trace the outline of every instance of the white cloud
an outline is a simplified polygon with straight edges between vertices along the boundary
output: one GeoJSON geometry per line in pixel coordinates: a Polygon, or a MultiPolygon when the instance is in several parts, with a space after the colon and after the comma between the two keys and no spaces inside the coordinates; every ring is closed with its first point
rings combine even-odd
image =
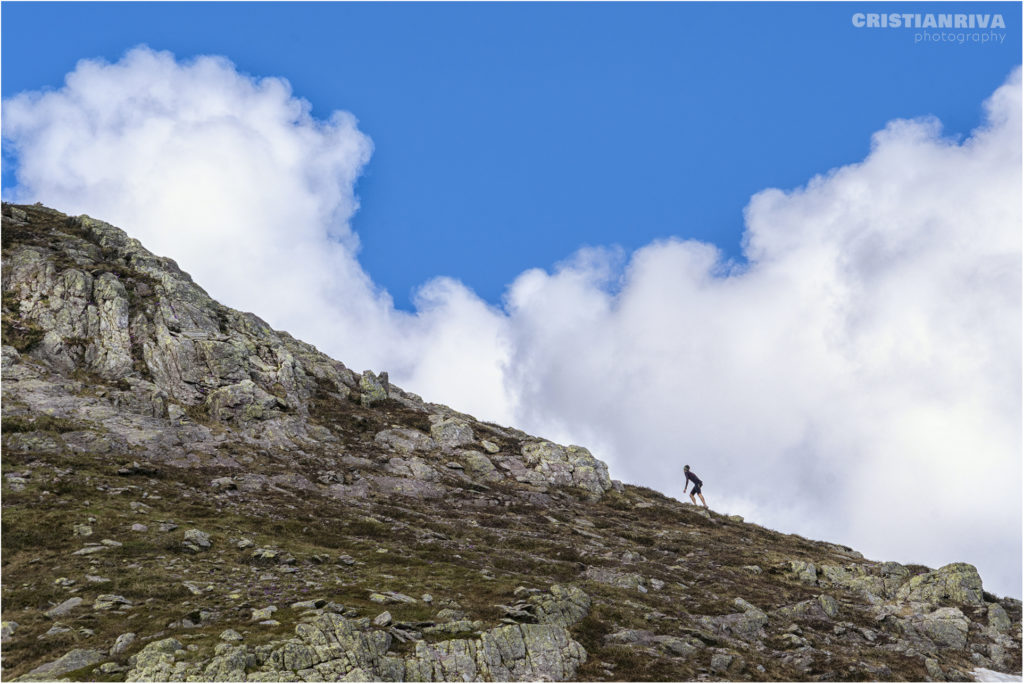
{"type": "Polygon", "coordinates": [[[962,143],[943,138],[937,120],[896,121],[874,136],[871,155],[789,192],[769,189],[754,196],[746,209],[745,266],[729,265],[712,245],[680,240],[657,241],[628,255],[613,249],[584,249],[552,271],[528,270],[509,286],[504,310],[487,305],[457,281],[437,278],[420,289],[415,315],[397,311],[357,262],[358,240],[347,225],[357,206],[352,187],[372,148],[348,113],[317,121],[283,80],[245,77],[223,58],[201,58],[187,64],[140,47],[115,64],[82,61],[59,91],[21,95],[4,102],[3,136],[18,151],[18,198],[94,215],[125,227],[154,251],[174,257],[214,296],[311,342],[356,368],[389,369],[393,381],[433,400],[557,439],[585,444],[610,463],[614,476],[681,496],[680,467],[687,462],[705,479],[709,503],[773,527],[848,544],[876,558],[935,565],[962,559],[978,564],[989,589],[1020,596],[1021,506],[1021,90],[1019,69],[987,102],[987,123],[962,143]]]}

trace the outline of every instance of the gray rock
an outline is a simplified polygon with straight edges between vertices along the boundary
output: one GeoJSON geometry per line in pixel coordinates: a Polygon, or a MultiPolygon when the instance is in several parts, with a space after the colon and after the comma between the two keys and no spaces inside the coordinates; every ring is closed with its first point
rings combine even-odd
{"type": "Polygon", "coordinates": [[[115,595],[109,594],[107,595],[98,595],[93,604],[93,610],[109,610],[132,606],[132,602],[120,595],[115,595]]]}
{"type": "Polygon", "coordinates": [[[196,552],[203,550],[209,549],[212,545],[211,539],[209,534],[200,530],[194,528],[187,530],[184,534],[184,539],[183,546],[187,549],[196,552]]]}
{"type": "Polygon", "coordinates": [[[232,629],[227,629],[222,632],[219,636],[222,641],[231,642],[235,642],[242,641],[243,639],[242,635],[236,631],[232,629]]]}
{"type": "Polygon", "coordinates": [[[277,611],[277,606],[272,605],[265,608],[259,609],[253,609],[251,619],[253,621],[263,621],[271,619],[272,614],[277,611]]]}
{"type": "Polygon", "coordinates": [[[431,436],[438,445],[445,448],[456,448],[475,442],[475,437],[472,427],[464,420],[456,418],[448,418],[434,422],[431,428],[431,436]]]}
{"type": "Polygon", "coordinates": [[[9,641],[14,635],[19,625],[17,622],[11,621],[2,621],[0,624],[0,642],[5,643],[9,641]]]}
{"type": "Polygon", "coordinates": [[[380,627],[386,627],[390,625],[392,621],[392,617],[389,611],[384,611],[374,618],[373,625],[380,627]]]}
{"type": "Polygon", "coordinates": [[[414,429],[404,428],[391,428],[377,433],[374,439],[376,443],[403,454],[408,454],[419,451],[429,451],[435,448],[436,444],[433,439],[424,433],[414,429]]]}
{"type": "Polygon", "coordinates": [[[380,379],[370,371],[364,371],[360,379],[360,385],[361,395],[360,400],[363,406],[368,407],[378,404],[388,399],[388,390],[386,378],[386,374],[382,373],[380,379]]]}
{"type": "Polygon", "coordinates": [[[814,564],[810,562],[799,560],[794,560],[789,562],[790,569],[799,581],[810,584],[817,584],[817,570],[814,564]]]}
{"type": "Polygon", "coordinates": [[[79,606],[83,603],[83,598],[76,596],[68,599],[56,606],[48,610],[44,614],[50,618],[60,617],[68,614],[75,608],[79,606]]]}
{"type": "Polygon", "coordinates": [[[1009,634],[1012,628],[1012,622],[1005,610],[1002,606],[996,603],[990,603],[987,607],[987,618],[989,629],[994,632],[1000,634],[1009,634]]]}
{"type": "Polygon", "coordinates": [[[591,566],[584,573],[584,577],[595,581],[626,589],[641,590],[647,590],[644,586],[642,576],[636,573],[623,572],[607,568],[591,566]]]}
{"type": "Polygon", "coordinates": [[[734,661],[734,657],[732,654],[722,653],[714,653],[711,658],[710,665],[712,671],[719,673],[726,673],[734,661]]]}
{"type": "Polygon", "coordinates": [[[136,640],[136,634],[132,632],[128,632],[118,636],[113,646],[110,650],[109,655],[114,658],[118,658],[124,654],[134,643],[136,640]]]}
{"type": "Polygon", "coordinates": [[[946,677],[937,660],[933,658],[925,658],[925,665],[929,677],[932,681],[941,682],[946,681],[946,677]]]}
{"type": "Polygon", "coordinates": [[[966,649],[969,629],[969,621],[959,609],[954,607],[945,607],[913,620],[915,627],[932,641],[941,649],[947,649],[962,650],[966,649]]]}
{"type": "Polygon", "coordinates": [[[106,659],[106,654],[92,649],[75,649],[57,659],[40,666],[18,679],[22,681],[55,681],[66,673],[99,663],[106,659]]]}
{"type": "Polygon", "coordinates": [[[482,453],[475,451],[464,451],[460,453],[464,464],[464,470],[467,475],[474,480],[485,482],[495,482],[505,479],[497,470],[491,461],[482,453]]]}

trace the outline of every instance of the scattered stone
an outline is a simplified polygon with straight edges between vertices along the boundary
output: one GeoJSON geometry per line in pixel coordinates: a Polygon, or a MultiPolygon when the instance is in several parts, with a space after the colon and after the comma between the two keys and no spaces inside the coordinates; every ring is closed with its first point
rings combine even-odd
{"type": "Polygon", "coordinates": [[[356,560],[349,555],[343,554],[338,557],[337,562],[342,564],[351,566],[355,564],[356,560]]]}
{"type": "Polygon", "coordinates": [[[108,539],[104,539],[100,541],[102,545],[112,548],[118,548],[123,546],[122,543],[115,540],[108,539]]]}
{"type": "Polygon", "coordinates": [[[253,547],[255,545],[253,540],[246,538],[242,538],[244,539],[239,540],[236,545],[238,549],[242,550],[253,547]]]}
{"type": "Polygon", "coordinates": [[[85,524],[75,524],[73,527],[73,532],[74,536],[78,536],[87,537],[93,535],[93,529],[91,525],[85,524]]]}
{"type": "Polygon", "coordinates": [[[280,561],[281,557],[281,553],[275,549],[263,548],[257,548],[251,555],[251,559],[256,562],[263,563],[271,563],[280,561]]]}
{"type": "Polygon", "coordinates": [[[421,600],[425,603],[429,604],[433,602],[433,597],[430,593],[426,593],[421,596],[421,600]]]}
{"type": "Polygon", "coordinates": [[[392,617],[389,611],[384,611],[374,618],[373,625],[380,627],[386,627],[390,625],[392,621],[392,617]]]}
{"type": "Polygon", "coordinates": [[[120,595],[98,595],[93,605],[93,610],[109,610],[118,609],[124,607],[132,607],[132,602],[120,595]]]}
{"type": "Polygon", "coordinates": [[[740,523],[744,522],[744,518],[742,516],[733,514],[735,515],[731,515],[727,516],[727,519],[734,522],[740,523]]]}
{"type": "Polygon", "coordinates": [[[136,523],[131,526],[131,531],[135,532],[144,533],[148,531],[148,526],[140,523],[136,523]]]}
{"type": "Polygon", "coordinates": [[[164,522],[158,526],[158,530],[165,533],[170,532],[175,530],[179,527],[177,524],[169,522],[164,522]]]}
{"type": "Polygon", "coordinates": [[[713,672],[723,673],[727,672],[729,668],[732,664],[734,659],[734,655],[723,653],[716,653],[711,656],[710,666],[713,672]]]}
{"type": "Polygon", "coordinates": [[[40,640],[60,634],[71,632],[72,630],[61,623],[55,623],[48,631],[38,637],[39,641],[40,640]]]}
{"type": "Polygon", "coordinates": [[[500,447],[496,444],[488,440],[484,440],[480,443],[484,450],[491,454],[495,454],[500,451],[500,447]]]}
{"type": "Polygon", "coordinates": [[[183,546],[188,550],[192,552],[197,552],[208,549],[213,545],[209,534],[200,530],[194,528],[187,530],[184,534],[183,546]]]}
{"type": "Polygon", "coordinates": [[[651,578],[649,581],[649,584],[652,589],[656,591],[659,591],[664,588],[665,582],[655,578],[651,578]]]}
{"type": "Polygon", "coordinates": [[[12,621],[0,621],[0,642],[6,643],[8,641],[13,637],[19,625],[19,623],[12,621]]]}
{"type": "Polygon", "coordinates": [[[219,636],[222,641],[231,642],[238,642],[243,640],[242,635],[238,632],[232,629],[227,629],[222,632],[219,636]]]}
{"type": "Polygon", "coordinates": [[[278,610],[276,606],[272,605],[265,608],[253,610],[251,620],[254,621],[262,621],[270,619],[271,615],[278,610]]]}
{"type": "Polygon", "coordinates": [[[75,608],[81,605],[85,601],[80,597],[76,596],[68,599],[54,607],[48,610],[43,614],[47,617],[51,618],[60,617],[68,614],[75,608]]]}
{"type": "Polygon", "coordinates": [[[72,555],[79,556],[86,555],[90,555],[107,551],[110,547],[102,545],[90,545],[72,553],[72,555]]]}
{"type": "Polygon", "coordinates": [[[100,665],[97,669],[98,672],[102,674],[112,674],[125,671],[127,670],[127,668],[114,662],[107,662],[100,665]]]}
{"type": "Polygon", "coordinates": [[[113,646],[110,650],[109,654],[111,657],[118,658],[126,652],[136,640],[136,633],[128,632],[117,637],[113,646]]]}
{"type": "Polygon", "coordinates": [[[112,581],[110,578],[108,578],[96,575],[86,574],[85,578],[88,582],[101,584],[104,583],[108,583],[112,581]]]}
{"type": "Polygon", "coordinates": [[[281,624],[279,621],[272,619],[268,619],[264,620],[260,620],[258,624],[265,626],[278,626],[281,624]]]}

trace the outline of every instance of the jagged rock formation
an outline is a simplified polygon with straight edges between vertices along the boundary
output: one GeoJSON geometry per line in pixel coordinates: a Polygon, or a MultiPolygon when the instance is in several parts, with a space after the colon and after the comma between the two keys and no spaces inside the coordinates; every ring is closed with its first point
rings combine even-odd
{"type": "Polygon", "coordinates": [[[975,568],[963,563],[932,569],[866,560],[849,548],[785,535],[610,480],[606,466],[581,446],[562,446],[428,402],[389,383],[386,373],[355,372],[255,317],[217,304],[169,259],[157,258],[117,228],[87,217],[69,217],[44,207],[3,205],[3,672],[5,678],[149,681],[492,680],[879,680],[965,680],[977,668],[1021,672],[1021,604],[985,593],[975,568]]]}

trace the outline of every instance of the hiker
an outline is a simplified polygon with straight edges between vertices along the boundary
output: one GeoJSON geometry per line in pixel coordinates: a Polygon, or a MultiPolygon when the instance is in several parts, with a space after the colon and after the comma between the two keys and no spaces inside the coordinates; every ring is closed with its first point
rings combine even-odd
{"type": "Polygon", "coordinates": [[[686,480],[684,484],[684,495],[690,482],[693,481],[693,488],[690,493],[691,500],[696,506],[696,500],[694,495],[699,496],[702,503],[705,508],[708,508],[707,504],[701,492],[703,482],[690,469],[690,465],[684,465],[684,472],[686,480]]]}

